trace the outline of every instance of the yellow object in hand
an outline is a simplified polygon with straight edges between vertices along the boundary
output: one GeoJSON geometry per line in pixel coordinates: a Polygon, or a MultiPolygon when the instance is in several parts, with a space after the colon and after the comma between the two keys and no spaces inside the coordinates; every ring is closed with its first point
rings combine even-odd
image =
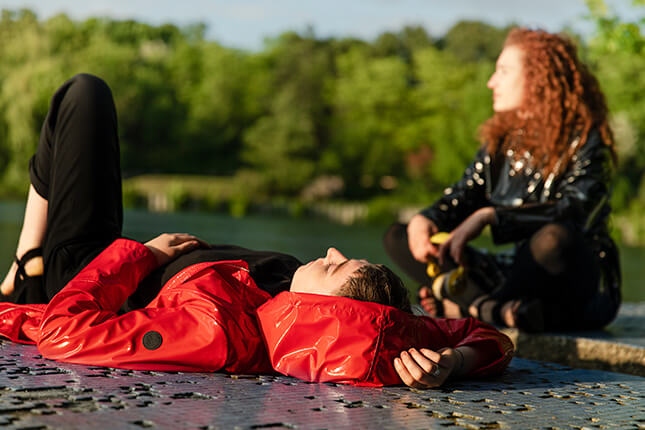
{"type": "Polygon", "coordinates": [[[427,274],[430,278],[434,278],[439,275],[440,271],[440,268],[438,264],[434,261],[430,261],[427,265],[427,269],[426,270],[427,274]]]}
{"type": "Polygon", "coordinates": [[[430,243],[437,245],[439,245],[443,243],[450,237],[450,233],[446,232],[438,232],[430,237],[430,243]]]}
{"type": "MultiPolygon", "coordinates": [[[[439,245],[445,242],[449,237],[451,233],[443,232],[438,232],[429,238],[430,243],[435,245],[439,245]]],[[[430,278],[434,278],[440,274],[440,268],[438,264],[435,260],[431,260],[427,266],[426,272],[430,278]]]]}

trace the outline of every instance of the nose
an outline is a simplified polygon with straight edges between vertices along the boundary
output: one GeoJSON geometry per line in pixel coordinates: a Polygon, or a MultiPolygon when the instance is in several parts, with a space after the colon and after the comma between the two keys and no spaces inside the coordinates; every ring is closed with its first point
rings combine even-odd
{"type": "Polygon", "coordinates": [[[339,251],[335,248],[331,247],[327,249],[327,253],[325,259],[325,263],[327,264],[331,264],[335,263],[338,264],[348,259],[339,251]]]}
{"type": "Polygon", "coordinates": [[[487,87],[492,90],[493,89],[494,89],[496,81],[495,80],[495,73],[493,73],[489,79],[487,83],[487,87]]]}

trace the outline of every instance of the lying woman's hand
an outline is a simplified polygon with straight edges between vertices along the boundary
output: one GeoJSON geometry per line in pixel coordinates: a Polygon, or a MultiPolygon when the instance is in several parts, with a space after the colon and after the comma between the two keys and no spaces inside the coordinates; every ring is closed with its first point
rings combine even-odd
{"type": "Polygon", "coordinates": [[[457,352],[451,348],[444,348],[438,351],[434,351],[426,348],[422,348],[418,350],[415,348],[410,348],[409,350],[401,352],[400,356],[394,359],[394,366],[397,373],[403,382],[410,387],[426,389],[425,388],[439,387],[451,376],[456,368],[460,368],[464,363],[459,360],[463,360],[457,352]]]}
{"type": "Polygon", "coordinates": [[[190,251],[200,247],[208,247],[208,244],[195,236],[183,233],[165,233],[145,243],[155,256],[159,265],[165,264],[190,251]]]}

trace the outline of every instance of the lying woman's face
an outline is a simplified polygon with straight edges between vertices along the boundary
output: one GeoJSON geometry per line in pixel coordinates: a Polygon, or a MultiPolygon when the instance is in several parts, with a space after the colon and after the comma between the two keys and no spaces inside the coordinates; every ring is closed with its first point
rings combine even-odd
{"type": "Polygon", "coordinates": [[[513,110],[520,107],[523,100],[525,84],[525,76],[523,62],[524,51],[517,46],[511,45],[505,47],[500,54],[496,63],[496,69],[486,85],[493,91],[493,108],[495,112],[501,112],[513,110]]]}
{"type": "Polygon", "coordinates": [[[295,292],[312,293],[326,295],[338,295],[341,288],[348,280],[353,273],[363,266],[370,263],[365,260],[348,259],[344,255],[334,248],[329,248],[325,257],[314,260],[298,268],[293,277],[291,284],[290,291],[295,292]]]}

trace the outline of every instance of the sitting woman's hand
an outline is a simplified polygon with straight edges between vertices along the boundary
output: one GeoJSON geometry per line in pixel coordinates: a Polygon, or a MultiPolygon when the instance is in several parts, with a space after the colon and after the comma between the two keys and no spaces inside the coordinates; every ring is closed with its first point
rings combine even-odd
{"type": "Polygon", "coordinates": [[[439,262],[443,265],[449,255],[458,265],[464,265],[463,257],[465,248],[469,241],[478,237],[486,225],[494,224],[496,219],[495,211],[493,207],[484,207],[474,212],[452,231],[449,238],[439,247],[439,262]]]}
{"type": "Polygon", "coordinates": [[[460,371],[463,366],[463,355],[451,348],[444,348],[438,351],[434,351],[426,348],[411,348],[408,350],[402,351],[399,357],[394,359],[394,366],[397,373],[403,382],[410,387],[426,389],[441,386],[458,368],[460,371]]]}
{"type": "Polygon", "coordinates": [[[165,233],[145,243],[145,246],[149,248],[155,256],[160,266],[169,262],[184,254],[201,246],[208,247],[208,244],[195,236],[183,233],[165,233]]]}
{"type": "Polygon", "coordinates": [[[438,232],[438,228],[434,222],[428,218],[420,214],[416,214],[410,221],[407,227],[408,245],[412,255],[416,260],[423,263],[427,263],[431,257],[436,257],[438,254],[439,248],[430,242],[430,236],[438,232]]]}

